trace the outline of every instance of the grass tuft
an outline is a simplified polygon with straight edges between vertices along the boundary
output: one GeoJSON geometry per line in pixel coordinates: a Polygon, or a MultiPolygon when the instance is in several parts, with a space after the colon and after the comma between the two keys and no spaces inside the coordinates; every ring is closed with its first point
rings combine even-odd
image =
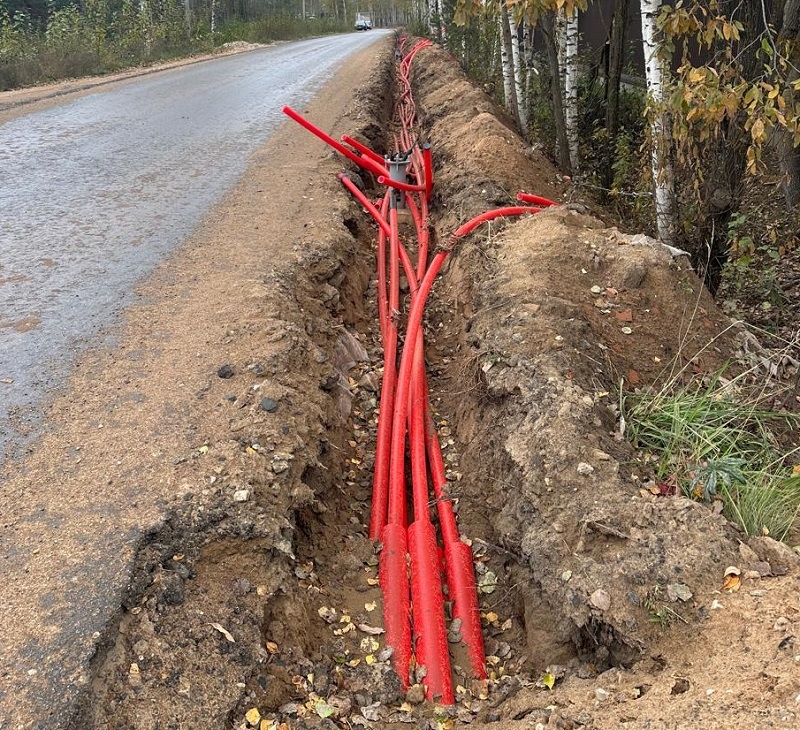
{"type": "Polygon", "coordinates": [[[764,388],[753,384],[752,371],[727,379],[720,371],[709,382],[680,385],[675,377],[662,390],[621,396],[621,409],[627,436],[635,447],[649,452],[654,463],[657,479],[680,490],[686,496],[706,502],[721,499],[724,514],[750,535],[768,535],[778,540],[787,540],[800,525],[800,475],[792,464],[799,448],[784,451],[780,438],[799,431],[800,417],[790,413],[770,410],[764,388]]]}

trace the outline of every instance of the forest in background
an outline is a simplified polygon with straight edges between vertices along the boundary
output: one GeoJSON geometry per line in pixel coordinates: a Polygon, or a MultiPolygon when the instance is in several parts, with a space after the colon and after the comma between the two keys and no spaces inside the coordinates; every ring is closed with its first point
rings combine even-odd
{"type": "Polygon", "coordinates": [[[726,272],[774,283],[774,269],[782,255],[797,248],[800,217],[800,0],[708,0],[665,3],[655,0],[510,0],[493,4],[476,0],[433,0],[429,32],[440,40],[506,109],[533,142],[543,145],[562,173],[617,213],[623,223],[652,233],[666,243],[688,250],[712,293],[717,293],[726,272]],[[757,178],[782,192],[782,204],[764,221],[742,212],[749,185],[757,178]]]}
{"type": "MultiPolygon", "coordinates": [[[[73,77],[108,73],[121,69],[199,53],[205,53],[232,41],[260,43],[309,37],[352,30],[357,12],[371,10],[373,19],[383,26],[402,26],[413,22],[411,4],[378,2],[360,5],[353,0],[0,0],[0,91],[73,77]]],[[[417,9],[417,25],[423,16],[420,5],[417,9]]]]}

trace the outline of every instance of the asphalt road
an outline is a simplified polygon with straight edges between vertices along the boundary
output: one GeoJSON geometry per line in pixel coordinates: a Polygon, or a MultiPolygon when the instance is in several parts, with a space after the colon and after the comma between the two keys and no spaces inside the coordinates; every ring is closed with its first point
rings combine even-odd
{"type": "MultiPolygon", "coordinates": [[[[301,230],[309,201],[300,200],[303,185],[290,186],[298,165],[304,174],[314,170],[324,145],[297,127],[278,129],[281,105],[327,104],[330,125],[348,104],[369,51],[358,54],[387,34],[374,31],[288,44],[194,64],[122,82],[0,124],[0,382],[0,438],[8,450],[0,477],[0,730],[38,727],[65,728],[92,680],[91,663],[104,636],[114,637],[114,622],[143,530],[163,524],[166,500],[182,489],[170,474],[177,455],[186,453],[186,433],[193,431],[185,391],[199,393],[207,368],[222,360],[228,347],[215,336],[215,352],[205,352],[200,374],[187,369],[207,344],[201,330],[234,299],[244,309],[256,248],[285,235],[292,222],[256,208],[272,184],[280,190],[272,204],[301,230]],[[126,303],[149,307],[146,295],[133,293],[139,281],[156,309],[161,294],[146,280],[160,260],[191,260],[198,248],[177,245],[207,230],[230,251],[203,248],[201,272],[188,265],[173,275],[195,290],[212,291],[177,327],[191,342],[163,355],[179,359],[177,374],[160,363],[140,368],[130,332],[123,360],[136,367],[138,381],[105,384],[103,375],[73,368],[79,354],[103,351],[126,303]],[[250,189],[246,170],[263,169],[268,158],[270,180],[260,180],[246,204],[213,205],[231,190],[250,189]],[[60,424],[49,429],[42,416],[49,395],[62,391],[60,424]],[[82,384],[99,383],[96,409],[81,390],[63,388],[72,367],[82,384]]],[[[147,352],[157,354],[178,308],[174,303],[147,322],[147,352]]]]}
{"type": "Polygon", "coordinates": [[[0,125],[0,459],[20,455],[43,426],[42,405],[47,394],[62,384],[76,355],[93,344],[132,296],[134,285],[200,224],[203,215],[230,189],[244,170],[250,154],[262,145],[282,119],[281,105],[303,105],[345,58],[385,36],[383,31],[341,35],[290,43],[198,63],[126,81],[40,112],[20,116],[0,125]]]}

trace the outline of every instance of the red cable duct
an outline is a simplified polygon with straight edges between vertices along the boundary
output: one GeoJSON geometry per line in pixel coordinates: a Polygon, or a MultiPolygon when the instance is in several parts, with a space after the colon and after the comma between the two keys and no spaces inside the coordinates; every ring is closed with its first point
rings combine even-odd
{"type": "Polygon", "coordinates": [[[545,207],[557,205],[556,202],[538,195],[529,194],[520,192],[516,197],[519,201],[531,203],[545,207]]]}
{"type": "Polygon", "coordinates": [[[348,149],[318,128],[289,106],[285,106],[281,109],[284,113],[330,146],[355,163],[379,176],[388,174],[386,168],[379,164],[369,157],[363,157],[356,154],[348,149]]]}
{"type": "MultiPolygon", "coordinates": [[[[486,678],[485,660],[471,548],[461,540],[452,503],[447,494],[445,469],[437,433],[431,415],[424,361],[424,339],[421,323],[430,289],[451,248],[439,251],[428,265],[428,206],[433,184],[433,169],[430,145],[420,147],[411,141],[416,112],[409,80],[410,66],[414,56],[431,42],[424,40],[413,45],[399,63],[398,76],[401,90],[395,112],[399,125],[395,161],[408,154],[407,178],[414,182],[391,181],[384,158],[345,134],[342,139],[352,150],[330,137],[287,106],[284,112],[350,160],[376,175],[379,183],[388,187],[379,210],[344,173],[338,178],[379,226],[377,244],[378,308],[384,352],[384,366],[378,420],[370,536],[382,542],[379,573],[384,597],[384,617],[387,645],[393,648],[393,664],[405,687],[409,686],[412,655],[426,671],[423,681],[428,699],[451,705],[454,700],[445,618],[441,558],[430,507],[429,473],[442,541],[445,573],[453,618],[461,621],[461,635],[469,654],[473,677],[486,678]],[[404,345],[398,366],[399,277],[401,264],[412,292],[404,345]],[[409,209],[417,235],[416,266],[400,240],[397,205],[409,209]],[[408,525],[405,476],[407,432],[411,463],[413,521],[408,525]],[[413,608],[413,649],[410,617],[413,608]]],[[[452,245],[482,223],[503,216],[536,213],[555,202],[522,192],[516,198],[536,206],[511,206],[482,213],[458,228],[452,237],[452,245]]],[[[398,46],[405,49],[404,38],[398,46]]]]}

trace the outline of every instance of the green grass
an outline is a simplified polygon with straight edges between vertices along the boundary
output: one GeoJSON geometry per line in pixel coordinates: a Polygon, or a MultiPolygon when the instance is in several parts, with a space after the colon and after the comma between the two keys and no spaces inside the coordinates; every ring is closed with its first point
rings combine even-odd
{"type": "Polygon", "coordinates": [[[682,387],[676,377],[658,392],[621,396],[621,412],[625,420],[627,437],[635,447],[648,452],[655,465],[656,476],[660,481],[675,485],[686,496],[703,501],[722,500],[724,514],[750,535],[765,534],[779,540],[797,537],[794,533],[800,526],[800,475],[794,474],[791,467],[799,448],[785,451],[780,440],[800,428],[800,417],[766,408],[767,398],[763,389],[754,384],[753,371],[726,380],[721,371],[705,384],[694,382],[682,387]]]}
{"type": "Polygon", "coordinates": [[[70,78],[115,72],[121,69],[154,63],[211,51],[227,42],[244,41],[259,43],[280,40],[290,40],[353,30],[351,24],[331,18],[305,20],[287,13],[272,13],[260,18],[247,21],[233,19],[220,23],[213,38],[207,20],[200,23],[189,32],[184,25],[183,5],[166,3],[173,13],[158,21],[152,21],[146,33],[129,18],[126,26],[120,19],[115,24],[99,20],[97,24],[73,7],[55,13],[46,32],[32,25],[13,24],[0,8],[0,91],[70,78]]]}

